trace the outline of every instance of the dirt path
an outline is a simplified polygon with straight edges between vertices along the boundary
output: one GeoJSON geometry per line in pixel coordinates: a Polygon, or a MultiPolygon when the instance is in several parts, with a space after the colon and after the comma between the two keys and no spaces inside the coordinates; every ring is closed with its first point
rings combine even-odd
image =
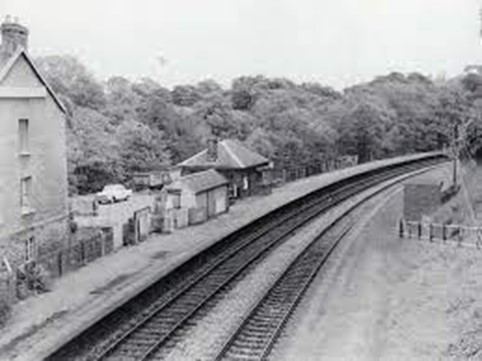
{"type": "Polygon", "coordinates": [[[402,194],[400,193],[390,200],[376,216],[364,226],[362,232],[345,243],[338,251],[337,255],[317,280],[288,326],[278,348],[272,360],[329,360],[391,360],[481,360],[482,355],[479,351],[482,344],[482,291],[482,251],[398,239],[396,229],[402,209],[402,194]]]}

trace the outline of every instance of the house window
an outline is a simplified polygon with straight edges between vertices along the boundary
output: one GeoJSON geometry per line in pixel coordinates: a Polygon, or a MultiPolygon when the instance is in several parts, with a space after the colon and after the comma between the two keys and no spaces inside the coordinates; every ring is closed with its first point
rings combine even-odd
{"type": "Polygon", "coordinates": [[[35,258],[36,250],[35,237],[32,236],[25,240],[25,261],[27,261],[27,262],[32,260],[35,258]]]}
{"type": "Polygon", "coordinates": [[[179,194],[174,194],[172,198],[172,200],[173,208],[178,209],[182,208],[181,207],[181,195],[179,194]]]}
{"type": "Polygon", "coordinates": [[[20,154],[28,154],[29,152],[29,120],[27,119],[19,119],[19,148],[20,154]]]}
{"type": "Polygon", "coordinates": [[[29,176],[21,179],[20,190],[20,204],[21,206],[23,211],[25,211],[31,209],[31,194],[32,182],[32,178],[33,177],[29,176]]]}

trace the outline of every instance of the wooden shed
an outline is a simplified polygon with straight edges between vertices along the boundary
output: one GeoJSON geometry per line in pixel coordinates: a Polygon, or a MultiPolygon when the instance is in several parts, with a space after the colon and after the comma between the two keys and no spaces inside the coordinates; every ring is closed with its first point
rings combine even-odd
{"type": "Polygon", "coordinates": [[[166,210],[181,210],[188,211],[188,224],[198,223],[222,213],[227,212],[229,208],[228,195],[228,182],[226,178],[215,170],[211,169],[181,177],[167,187],[167,191],[166,210]]]}

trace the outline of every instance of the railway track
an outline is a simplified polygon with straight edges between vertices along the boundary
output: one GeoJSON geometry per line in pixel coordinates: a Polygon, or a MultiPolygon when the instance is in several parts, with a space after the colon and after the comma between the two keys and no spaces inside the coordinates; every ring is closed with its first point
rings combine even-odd
{"type": "Polygon", "coordinates": [[[266,360],[284,326],[320,269],[336,246],[351,229],[356,222],[352,217],[343,216],[332,226],[309,245],[286,270],[271,288],[255,305],[232,335],[230,335],[214,361],[223,361],[227,360],[234,361],[255,361],[266,360]]]}
{"type": "MultiPolygon", "coordinates": [[[[351,179],[336,183],[296,201],[256,221],[203,252],[99,322],[51,356],[47,360],[147,360],[152,358],[162,356],[163,350],[174,346],[173,337],[197,314],[206,310],[206,305],[216,297],[225,292],[253,266],[300,227],[338,203],[374,185],[401,174],[440,162],[439,158],[378,171],[361,178],[351,179]]],[[[230,357],[235,354],[230,348],[238,344],[231,340],[222,357],[230,357]]],[[[276,292],[272,294],[284,299],[283,293],[276,292]]],[[[257,340],[250,335],[247,339],[257,340]]]]}

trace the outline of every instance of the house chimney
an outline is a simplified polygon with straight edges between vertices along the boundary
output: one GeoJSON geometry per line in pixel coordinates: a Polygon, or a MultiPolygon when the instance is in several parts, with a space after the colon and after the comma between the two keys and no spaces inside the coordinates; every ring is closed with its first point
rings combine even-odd
{"type": "Polygon", "coordinates": [[[3,22],[0,27],[2,42],[0,50],[1,50],[2,56],[7,57],[7,58],[11,56],[21,47],[27,50],[28,48],[28,36],[29,32],[27,28],[19,23],[17,18],[12,20],[11,16],[7,16],[3,22]]]}
{"type": "Polygon", "coordinates": [[[207,160],[210,162],[215,162],[218,158],[218,139],[215,137],[210,137],[207,142],[208,145],[207,150],[207,160]]]}

